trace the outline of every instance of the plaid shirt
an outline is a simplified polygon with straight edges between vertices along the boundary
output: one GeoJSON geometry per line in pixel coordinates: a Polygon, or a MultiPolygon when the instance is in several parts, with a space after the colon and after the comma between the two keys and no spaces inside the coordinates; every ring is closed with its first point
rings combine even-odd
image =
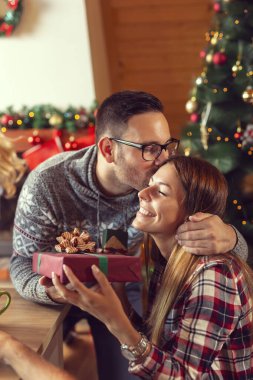
{"type": "MultiPolygon", "coordinates": [[[[130,362],[129,371],[143,379],[155,379],[159,380],[178,379],[228,379],[253,380],[253,350],[250,339],[252,315],[250,308],[249,295],[241,270],[234,260],[205,257],[201,258],[192,281],[188,283],[181,295],[177,298],[173,308],[166,318],[164,330],[164,344],[159,348],[153,344],[149,355],[141,365],[130,362]]],[[[160,284],[166,263],[165,259],[161,257],[161,261],[157,263],[151,280],[149,292],[149,312],[160,284]]]]}

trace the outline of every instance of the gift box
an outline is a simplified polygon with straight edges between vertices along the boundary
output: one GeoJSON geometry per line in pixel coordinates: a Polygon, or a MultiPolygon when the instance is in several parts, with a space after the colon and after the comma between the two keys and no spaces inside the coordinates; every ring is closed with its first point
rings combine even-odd
{"type": "Polygon", "coordinates": [[[71,268],[74,273],[81,282],[91,282],[95,280],[90,267],[94,264],[98,266],[103,273],[105,273],[110,282],[137,282],[141,281],[141,263],[139,257],[126,256],[114,254],[104,255],[106,254],[75,254],[53,253],[46,252],[44,253],[35,253],[33,256],[33,271],[52,279],[52,271],[59,277],[61,282],[65,284],[68,280],[63,270],[63,264],[65,264],[71,268]]]}

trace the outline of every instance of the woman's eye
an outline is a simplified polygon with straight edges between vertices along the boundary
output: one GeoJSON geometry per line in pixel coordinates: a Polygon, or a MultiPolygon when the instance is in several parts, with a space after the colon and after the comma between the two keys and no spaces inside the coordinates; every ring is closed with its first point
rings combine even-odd
{"type": "Polygon", "coordinates": [[[161,190],[157,191],[162,195],[166,196],[165,192],[164,194],[161,190]]]}

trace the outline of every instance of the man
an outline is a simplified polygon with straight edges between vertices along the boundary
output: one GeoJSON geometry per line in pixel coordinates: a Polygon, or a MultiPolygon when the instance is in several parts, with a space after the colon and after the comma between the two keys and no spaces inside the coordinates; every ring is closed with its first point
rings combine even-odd
{"type": "MultiPolygon", "coordinates": [[[[128,234],[128,248],[130,255],[138,252],[143,235],[131,226],[131,221],[138,208],[138,200],[137,191],[147,185],[150,177],[170,154],[176,154],[178,141],[171,137],[169,126],[163,112],[163,106],[157,98],[150,94],[134,91],[124,91],[114,94],[105,100],[99,108],[96,119],[96,145],[76,152],[62,153],[46,161],[30,174],[23,188],[16,211],[14,234],[14,251],[11,261],[11,278],[17,290],[23,297],[41,303],[53,304],[64,301],[53,286],[49,285],[45,279],[32,272],[32,256],[35,251],[53,251],[57,237],[64,231],[69,231],[76,227],[87,230],[100,248],[102,235],[106,229],[121,230],[128,234]]],[[[178,231],[178,241],[190,251],[196,253],[225,252],[233,249],[239,239],[238,247],[242,257],[247,255],[247,247],[241,236],[230,226],[223,223],[218,217],[204,214],[192,216],[191,221],[180,227],[178,231]]],[[[127,362],[121,363],[121,356],[115,339],[115,351],[111,350],[113,339],[107,332],[107,339],[101,337],[105,334],[104,326],[96,320],[89,317],[97,354],[99,379],[119,380],[134,379],[127,372],[127,362]],[[102,351],[104,361],[100,362],[102,351]]],[[[131,302],[135,294],[129,287],[128,294],[131,302]]]]}

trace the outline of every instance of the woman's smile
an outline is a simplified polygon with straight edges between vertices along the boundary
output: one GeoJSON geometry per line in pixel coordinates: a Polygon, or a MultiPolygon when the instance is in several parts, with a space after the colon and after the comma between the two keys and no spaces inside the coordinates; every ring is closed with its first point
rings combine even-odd
{"type": "Polygon", "coordinates": [[[140,207],[139,212],[140,214],[148,217],[153,217],[156,216],[149,211],[142,207],[140,207]]]}

